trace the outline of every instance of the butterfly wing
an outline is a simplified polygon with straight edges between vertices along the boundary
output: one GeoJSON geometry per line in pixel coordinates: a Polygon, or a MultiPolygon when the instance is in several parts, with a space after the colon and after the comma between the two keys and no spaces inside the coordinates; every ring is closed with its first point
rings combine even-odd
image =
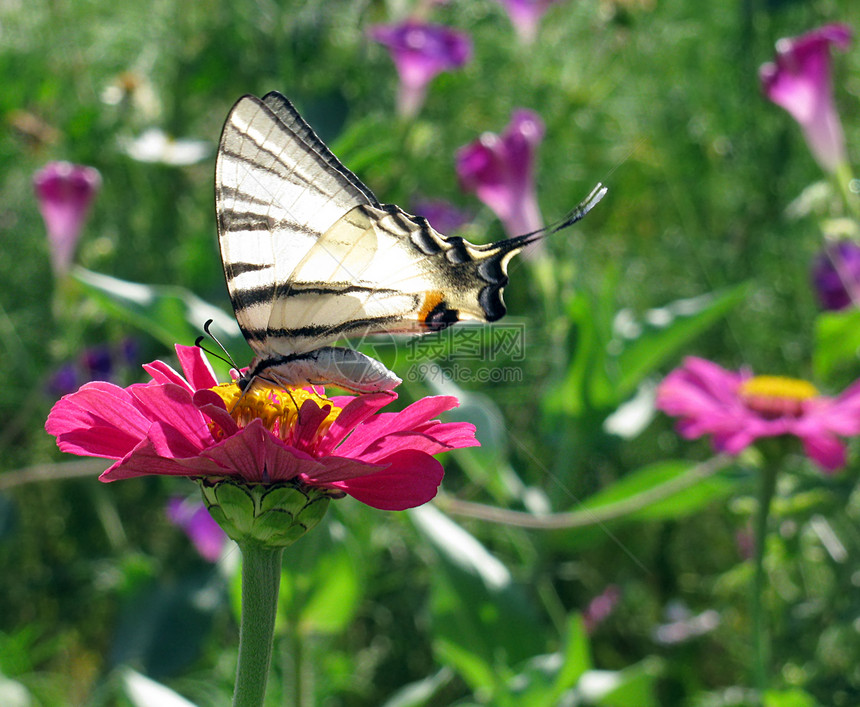
{"type": "MultiPolygon", "coordinates": [[[[233,107],[225,123],[216,162],[216,206],[221,254],[230,298],[240,327],[255,353],[262,356],[271,352],[269,328],[281,329],[287,320],[304,318],[289,303],[290,286],[296,266],[305,260],[323,234],[345,214],[357,206],[377,204],[372,192],[336,159],[282,95],[273,92],[261,100],[252,96],[243,96],[233,107]]],[[[280,341],[284,354],[292,348],[290,341],[280,341]]]]}
{"type": "MultiPolygon", "coordinates": [[[[545,233],[539,232],[480,246],[436,232],[425,219],[409,215],[395,206],[379,204],[372,192],[334,156],[282,95],[270,92],[262,101],[250,95],[239,100],[230,112],[223,131],[216,166],[216,198],[221,252],[229,293],[241,329],[258,358],[271,360],[317,351],[340,338],[368,333],[418,333],[439,330],[461,320],[495,321],[505,313],[501,291],[508,281],[506,270],[510,258],[545,233]]],[[[606,189],[599,187],[559,227],[578,221],[601,197],[606,189]]]]}

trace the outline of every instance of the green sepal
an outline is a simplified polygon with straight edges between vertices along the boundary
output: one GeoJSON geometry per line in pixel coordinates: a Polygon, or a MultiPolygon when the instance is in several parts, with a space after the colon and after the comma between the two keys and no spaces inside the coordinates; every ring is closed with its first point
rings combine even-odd
{"type": "Polygon", "coordinates": [[[241,545],[250,541],[271,547],[284,547],[291,544],[319,523],[327,511],[331,493],[326,490],[299,486],[290,482],[271,484],[256,484],[243,482],[233,478],[205,477],[197,480],[201,488],[204,500],[212,517],[232,539],[241,545]]]}

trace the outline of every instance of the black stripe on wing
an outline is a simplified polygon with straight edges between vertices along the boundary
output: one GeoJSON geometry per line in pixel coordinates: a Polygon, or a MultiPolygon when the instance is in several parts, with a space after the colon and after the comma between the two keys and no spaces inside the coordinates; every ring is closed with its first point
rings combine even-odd
{"type": "Polygon", "coordinates": [[[218,215],[220,224],[225,232],[248,231],[252,231],[265,230],[272,231],[276,223],[274,219],[270,216],[248,211],[241,212],[228,208],[223,208],[218,215]]]}
{"type": "MultiPolygon", "coordinates": [[[[394,296],[403,295],[401,291],[394,289],[389,289],[363,285],[328,283],[293,283],[292,288],[286,297],[292,297],[306,295],[329,296],[333,297],[346,296],[354,294],[394,296]]],[[[269,286],[259,286],[261,287],[242,288],[239,301],[233,303],[237,311],[263,303],[270,302],[273,296],[273,288],[269,286]]]]}
{"type": "Polygon", "coordinates": [[[402,318],[399,314],[392,316],[369,317],[355,320],[349,320],[338,324],[326,325],[308,325],[301,327],[289,329],[285,328],[273,328],[250,330],[244,332],[247,338],[262,342],[275,338],[282,338],[287,339],[333,337],[362,333],[385,332],[390,325],[402,322],[402,318]]]}

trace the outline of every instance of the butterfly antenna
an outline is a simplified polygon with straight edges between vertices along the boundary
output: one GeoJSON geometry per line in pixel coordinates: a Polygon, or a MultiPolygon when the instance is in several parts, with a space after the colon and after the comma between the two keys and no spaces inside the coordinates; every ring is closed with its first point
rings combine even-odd
{"type": "Polygon", "coordinates": [[[212,333],[210,328],[213,323],[212,318],[205,322],[203,328],[207,336],[217,344],[223,354],[209,349],[201,345],[206,336],[198,336],[195,341],[195,345],[207,354],[216,358],[226,363],[238,371],[240,369],[220,340],[212,333]]]}
{"type": "Polygon", "coordinates": [[[506,250],[512,250],[518,247],[524,247],[545,236],[550,235],[569,227],[584,218],[601,200],[606,194],[609,189],[599,182],[582,201],[562,219],[555,223],[528,233],[510,238],[493,245],[505,245],[506,250]]]}
{"type": "Polygon", "coordinates": [[[587,215],[602,199],[606,195],[608,188],[599,182],[592,190],[587,197],[580,202],[568,215],[557,224],[551,226],[547,229],[549,233],[555,233],[568,227],[579,221],[587,215]]]}

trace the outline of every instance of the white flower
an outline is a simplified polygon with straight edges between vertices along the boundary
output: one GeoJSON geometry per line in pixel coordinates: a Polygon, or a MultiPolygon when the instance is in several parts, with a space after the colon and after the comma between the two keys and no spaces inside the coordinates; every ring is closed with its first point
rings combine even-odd
{"type": "Polygon", "coordinates": [[[149,128],[138,137],[133,139],[125,139],[121,141],[121,149],[132,158],[140,162],[153,163],[160,163],[172,166],[186,166],[195,164],[208,157],[211,151],[211,146],[209,142],[203,140],[183,139],[176,139],[168,135],[158,128],[149,128]]]}

